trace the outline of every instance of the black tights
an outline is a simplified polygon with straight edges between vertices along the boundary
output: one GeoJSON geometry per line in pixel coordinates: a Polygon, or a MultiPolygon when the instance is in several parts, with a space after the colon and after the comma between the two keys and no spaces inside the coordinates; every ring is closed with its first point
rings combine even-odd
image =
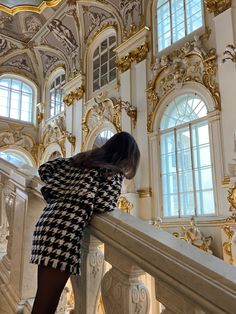
{"type": "Polygon", "coordinates": [[[54,314],[58,305],[60,298],[62,292],[69,277],[70,277],[70,273],[66,272],[62,272],[59,270],[48,267],[42,266],[38,266],[38,287],[33,307],[31,314],[54,314]]]}

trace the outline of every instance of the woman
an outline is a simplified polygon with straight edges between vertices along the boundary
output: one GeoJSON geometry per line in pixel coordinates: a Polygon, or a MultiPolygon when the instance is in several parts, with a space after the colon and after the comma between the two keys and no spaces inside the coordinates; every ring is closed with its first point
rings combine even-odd
{"type": "Polygon", "coordinates": [[[134,177],[137,169],[140,157],[140,153],[137,144],[134,139],[129,133],[122,132],[115,135],[106,142],[101,148],[97,148],[87,152],[80,153],[70,158],[59,158],[44,164],[39,167],[39,174],[45,185],[41,190],[47,204],[35,228],[32,251],[31,262],[38,264],[38,288],[32,312],[32,314],[51,314],[55,313],[60,297],[62,291],[71,273],[75,275],[80,274],[80,241],[82,237],[84,229],[92,218],[92,214],[110,211],[115,209],[121,190],[122,181],[125,176],[128,180],[134,177]]]}

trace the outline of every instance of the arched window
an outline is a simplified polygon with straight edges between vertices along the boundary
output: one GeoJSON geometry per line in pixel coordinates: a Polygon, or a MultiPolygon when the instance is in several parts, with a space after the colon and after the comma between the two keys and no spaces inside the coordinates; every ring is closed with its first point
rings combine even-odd
{"type": "Polygon", "coordinates": [[[211,215],[215,214],[215,203],[214,199],[212,169],[209,130],[206,105],[201,98],[194,94],[189,94],[176,97],[165,110],[160,124],[161,168],[163,215],[165,217],[182,217],[192,215],[200,216],[203,215],[211,215]]]}
{"type": "Polygon", "coordinates": [[[203,26],[203,7],[202,0],[158,0],[157,5],[157,21],[158,47],[158,51],[162,50],[203,26]]]}
{"type": "Polygon", "coordinates": [[[106,129],[102,131],[102,132],[98,134],[93,145],[93,148],[98,148],[105,144],[114,134],[113,131],[109,130],[110,129],[106,129]]]}
{"type": "Polygon", "coordinates": [[[63,95],[62,88],[65,83],[65,75],[66,74],[62,73],[57,76],[56,77],[51,84],[50,89],[50,110],[49,117],[52,117],[63,111],[64,109],[63,95]]]}
{"type": "Polygon", "coordinates": [[[32,87],[23,80],[14,77],[4,77],[0,79],[0,116],[13,119],[29,122],[33,122],[33,107],[34,99],[35,95],[34,95],[32,87]]]}
{"type": "Polygon", "coordinates": [[[93,92],[97,91],[98,90],[112,81],[116,78],[116,67],[115,63],[116,59],[115,52],[113,51],[116,46],[116,37],[114,36],[110,36],[102,41],[94,51],[93,56],[93,92]]]}

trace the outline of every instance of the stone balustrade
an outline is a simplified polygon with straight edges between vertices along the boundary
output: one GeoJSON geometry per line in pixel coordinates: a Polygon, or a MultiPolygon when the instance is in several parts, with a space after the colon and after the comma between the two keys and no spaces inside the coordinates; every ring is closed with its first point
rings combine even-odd
{"type": "MultiPolygon", "coordinates": [[[[235,313],[236,303],[236,268],[215,257],[187,244],[164,231],[156,228],[128,214],[116,210],[111,213],[95,215],[85,234],[82,247],[82,276],[72,276],[71,280],[74,292],[75,305],[74,314],[100,314],[98,304],[102,294],[103,306],[106,314],[155,314],[160,312],[165,314],[218,313],[235,313]],[[165,308],[159,311],[158,307],[153,305],[158,300],[165,308]],[[152,284],[147,284],[146,276],[151,276],[152,284]],[[104,246],[104,254],[100,247],[102,242],[104,246]]],[[[31,248],[32,234],[35,223],[43,208],[44,202],[40,193],[41,181],[35,175],[34,169],[22,169],[0,159],[0,238],[2,243],[0,247],[0,314],[30,313],[36,288],[36,266],[28,263],[31,248]]],[[[63,302],[57,313],[67,313],[63,302]]]]}

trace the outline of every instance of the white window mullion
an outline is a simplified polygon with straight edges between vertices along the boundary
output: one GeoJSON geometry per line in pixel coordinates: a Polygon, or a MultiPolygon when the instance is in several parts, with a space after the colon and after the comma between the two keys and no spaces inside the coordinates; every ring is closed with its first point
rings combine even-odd
{"type": "Polygon", "coordinates": [[[180,181],[179,177],[179,173],[178,158],[178,154],[177,137],[177,133],[176,135],[177,131],[175,127],[174,132],[175,147],[175,151],[176,167],[176,171],[177,185],[178,201],[178,215],[180,219],[181,215],[181,210],[180,193],[180,187],[179,189],[180,184],[179,179],[180,181]]]}
{"type": "Polygon", "coordinates": [[[191,157],[192,173],[193,188],[194,200],[194,212],[196,217],[197,215],[197,206],[196,191],[195,170],[194,164],[193,151],[193,147],[192,130],[192,126],[193,125],[189,124],[190,141],[191,157]]]}

